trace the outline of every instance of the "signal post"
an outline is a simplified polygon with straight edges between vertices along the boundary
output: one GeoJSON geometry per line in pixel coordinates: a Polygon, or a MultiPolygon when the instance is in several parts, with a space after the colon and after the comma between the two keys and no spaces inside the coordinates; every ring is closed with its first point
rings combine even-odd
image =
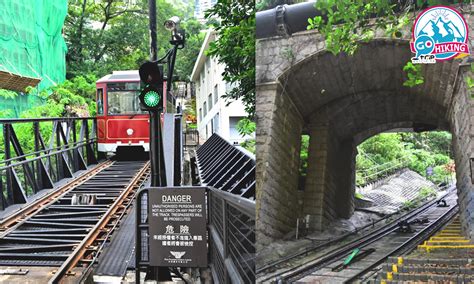
{"type": "MultiPolygon", "coordinates": [[[[161,115],[164,109],[164,96],[171,92],[173,74],[177,50],[184,48],[185,38],[185,31],[178,29],[180,21],[178,17],[173,17],[165,22],[165,28],[172,33],[170,42],[173,46],[162,59],[157,60],[156,27],[156,4],[155,0],[149,0],[150,32],[151,39],[150,60],[142,64],[139,69],[140,79],[144,86],[139,95],[140,107],[143,111],[148,111],[150,116],[150,152],[151,174],[151,187],[161,187],[166,186],[166,179],[165,164],[163,152],[163,139],[161,131],[161,115]],[[164,90],[164,69],[165,63],[167,68],[166,89],[166,94],[164,90]]],[[[149,265],[147,274],[150,274],[153,280],[162,281],[171,281],[171,276],[168,267],[158,267],[149,265]]],[[[136,284],[140,283],[140,267],[139,262],[141,255],[141,232],[138,225],[140,222],[140,213],[137,209],[136,253],[136,284]]],[[[139,201],[137,201],[137,208],[139,208],[139,201]]]]}

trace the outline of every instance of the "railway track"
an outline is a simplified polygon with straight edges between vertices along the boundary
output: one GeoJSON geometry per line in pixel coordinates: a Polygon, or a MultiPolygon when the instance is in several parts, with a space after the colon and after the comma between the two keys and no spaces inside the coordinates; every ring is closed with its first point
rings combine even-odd
{"type": "MultiPolygon", "coordinates": [[[[345,283],[357,281],[364,275],[374,270],[390,256],[412,250],[421,241],[437,230],[457,213],[457,199],[456,192],[451,188],[444,196],[439,199],[429,202],[418,208],[404,215],[395,221],[372,231],[359,238],[325,250],[324,254],[310,258],[296,267],[281,269],[276,273],[258,278],[259,282],[291,283],[296,281],[325,283],[329,281],[333,283],[345,283]],[[445,200],[449,207],[439,207],[438,200],[445,200]],[[344,261],[348,260],[353,253],[352,261],[345,265],[344,261]],[[411,224],[409,231],[406,224],[411,224]]],[[[322,250],[335,242],[318,245],[322,250]]],[[[296,256],[300,258],[301,254],[296,256]]]]}
{"type": "Polygon", "coordinates": [[[100,244],[106,240],[124,212],[133,200],[134,193],[144,182],[149,173],[149,162],[124,162],[114,161],[106,164],[83,180],[71,183],[60,191],[60,195],[49,196],[40,203],[34,205],[35,209],[29,214],[16,214],[16,219],[9,219],[5,231],[0,234],[0,268],[5,267],[44,267],[44,271],[49,275],[48,283],[62,283],[69,277],[75,277],[75,274],[81,274],[75,266],[81,265],[85,267],[93,261],[99,252],[100,244]]]}

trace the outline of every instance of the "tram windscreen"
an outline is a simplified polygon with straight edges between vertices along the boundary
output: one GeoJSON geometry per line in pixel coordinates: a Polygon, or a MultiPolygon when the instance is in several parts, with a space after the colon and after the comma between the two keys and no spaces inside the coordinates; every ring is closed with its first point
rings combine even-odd
{"type": "Polygon", "coordinates": [[[107,86],[107,90],[108,112],[109,115],[127,115],[141,113],[145,113],[140,110],[139,100],[138,96],[140,91],[139,89],[140,85],[139,83],[129,83],[126,82],[122,83],[109,83],[107,86]]]}

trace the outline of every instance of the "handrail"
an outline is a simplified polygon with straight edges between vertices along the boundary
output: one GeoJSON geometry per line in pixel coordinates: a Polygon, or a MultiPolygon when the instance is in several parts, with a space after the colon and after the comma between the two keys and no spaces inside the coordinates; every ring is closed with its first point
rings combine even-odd
{"type": "Polygon", "coordinates": [[[76,172],[87,169],[88,165],[97,164],[97,156],[96,117],[54,117],[56,118],[8,119],[0,119],[0,123],[3,133],[3,143],[0,147],[0,152],[5,155],[0,163],[0,210],[4,210],[8,206],[27,202],[28,197],[46,188],[54,188],[56,182],[64,178],[74,177],[76,172]],[[31,128],[31,133],[26,134],[34,139],[26,141],[32,145],[26,145],[22,137],[18,137],[16,125],[25,125],[31,128]],[[47,133],[49,137],[42,137],[47,133]]]}
{"type": "Polygon", "coordinates": [[[0,124],[11,123],[20,123],[35,122],[56,121],[78,120],[96,120],[96,117],[52,117],[50,118],[46,117],[44,118],[18,118],[0,119],[0,124]]]}

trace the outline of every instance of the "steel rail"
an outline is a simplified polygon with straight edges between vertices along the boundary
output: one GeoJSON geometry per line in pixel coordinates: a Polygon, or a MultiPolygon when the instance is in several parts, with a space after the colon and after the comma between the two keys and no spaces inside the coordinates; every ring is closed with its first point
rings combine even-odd
{"type": "Polygon", "coordinates": [[[136,197],[139,189],[143,187],[146,182],[150,177],[151,173],[151,168],[150,170],[149,166],[147,171],[140,179],[136,186],[136,189],[130,192],[131,197],[129,201],[125,204],[122,211],[117,218],[117,222],[113,226],[107,233],[102,242],[98,247],[96,253],[93,258],[85,269],[79,281],[82,282],[86,278],[88,274],[90,269],[96,261],[107,242],[108,239],[112,234],[116,228],[120,223],[120,222],[127,212],[128,209],[131,208],[136,197]]]}
{"type": "MultiPolygon", "coordinates": [[[[347,253],[348,247],[353,248],[357,247],[362,242],[369,240],[369,239],[375,241],[396,229],[400,220],[405,220],[410,219],[426,211],[438,202],[438,201],[443,199],[450,195],[455,194],[454,187],[452,187],[444,194],[438,198],[428,202],[414,210],[408,212],[392,222],[369,233],[369,235],[360,237],[342,246],[333,249],[324,255],[305,263],[297,269],[291,268],[276,275],[271,275],[260,281],[264,282],[276,278],[281,278],[282,280],[293,277],[296,275],[301,274],[305,271],[313,268],[320,263],[326,262],[336,257],[340,254],[347,253]]],[[[286,259],[275,261],[279,264],[311,252],[319,248],[327,247],[327,246],[341,241],[349,236],[344,235],[338,238],[311,248],[286,259]]],[[[350,234],[354,234],[355,232],[350,234]]]]}
{"type": "Polygon", "coordinates": [[[65,193],[89,180],[99,172],[113,164],[113,161],[108,160],[97,165],[93,168],[81,175],[69,181],[64,185],[55,190],[54,189],[50,192],[21,208],[0,221],[0,231],[4,231],[0,234],[0,238],[4,237],[7,234],[23,223],[25,221],[31,216],[42,210],[59,198],[65,193]]]}
{"type": "MultiPolygon", "coordinates": [[[[345,255],[352,250],[358,247],[364,247],[373,243],[386,236],[390,234],[398,228],[398,221],[396,221],[395,224],[390,224],[374,232],[367,236],[362,237],[334,250],[319,258],[308,263],[304,266],[300,268],[294,270],[279,278],[279,283],[286,283],[289,279],[290,283],[294,278],[308,270],[318,268],[316,267],[321,267],[327,263],[337,258],[340,258],[345,255]]],[[[426,211],[436,204],[437,201],[430,203],[430,206],[425,207],[424,210],[419,211],[415,214],[413,214],[409,217],[403,219],[406,220],[411,219],[420,214],[426,211]]],[[[456,191],[449,191],[445,196],[456,194],[456,191]]],[[[429,227],[432,226],[434,222],[427,226],[429,227]]],[[[452,208],[447,212],[451,212],[452,208]]]]}
{"type": "Polygon", "coordinates": [[[455,206],[451,207],[448,211],[444,213],[428,226],[424,228],[412,237],[379,259],[375,262],[344,282],[350,283],[360,277],[366,274],[371,270],[379,265],[384,262],[387,258],[396,254],[402,254],[413,249],[418,245],[418,241],[429,237],[438,230],[456,215],[459,207],[457,203],[455,206]]]}
{"type": "MultiPolygon", "coordinates": [[[[262,272],[273,268],[276,266],[291,260],[310,253],[314,251],[342,241],[349,237],[367,229],[367,228],[372,227],[376,224],[387,219],[395,215],[400,213],[400,210],[391,214],[385,216],[377,221],[363,226],[334,239],[324,242],[313,247],[308,248],[304,250],[279,259],[265,265],[257,270],[257,274],[262,272]]],[[[421,206],[400,216],[398,219],[404,219],[409,218],[412,214],[416,215],[418,211],[423,211],[431,206],[439,200],[443,199],[447,196],[453,191],[455,187],[454,186],[447,189],[447,192],[437,199],[431,200],[425,203],[421,206]]],[[[387,225],[395,224],[400,221],[396,220],[387,225]]],[[[377,229],[378,231],[384,227],[377,229]]]]}
{"type": "Polygon", "coordinates": [[[62,265],[58,269],[54,275],[48,283],[55,284],[61,282],[68,272],[70,272],[79,262],[90,245],[92,245],[100,233],[106,226],[113,217],[115,213],[126,198],[140,180],[140,179],[146,172],[151,162],[147,162],[142,168],[135,176],[129,184],[125,190],[123,190],[119,197],[117,197],[115,201],[109,208],[96,225],[90,230],[85,238],[78,245],[62,265]]]}

